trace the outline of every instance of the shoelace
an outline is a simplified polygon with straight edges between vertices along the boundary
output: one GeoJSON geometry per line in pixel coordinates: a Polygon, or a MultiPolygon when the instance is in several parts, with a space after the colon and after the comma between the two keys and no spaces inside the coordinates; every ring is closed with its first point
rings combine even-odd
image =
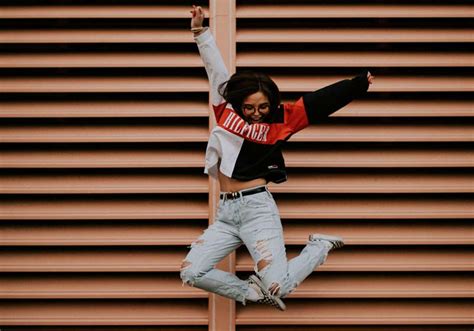
{"type": "MultiPolygon", "coordinates": [[[[262,304],[268,304],[275,307],[280,310],[282,310],[280,306],[276,300],[272,297],[268,295],[263,291],[260,292],[263,294],[263,298],[256,301],[255,302],[262,304]]],[[[258,286],[252,279],[250,279],[248,280],[249,284],[254,284],[258,286]]]]}

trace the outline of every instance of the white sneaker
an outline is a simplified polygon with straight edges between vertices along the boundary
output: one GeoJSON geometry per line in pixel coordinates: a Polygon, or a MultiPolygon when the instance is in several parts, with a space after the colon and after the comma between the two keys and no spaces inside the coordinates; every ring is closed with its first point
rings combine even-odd
{"type": "Polygon", "coordinates": [[[330,251],[334,249],[344,247],[344,243],[343,238],[336,236],[335,236],[316,233],[314,234],[310,234],[309,236],[309,240],[312,241],[323,241],[326,243],[330,244],[329,252],[330,251]]]}
{"type": "Polygon", "coordinates": [[[273,306],[283,311],[286,310],[286,306],[280,298],[274,296],[266,289],[264,285],[259,278],[255,275],[251,275],[248,279],[249,284],[254,284],[258,286],[258,287],[261,291],[263,295],[263,298],[256,301],[255,302],[264,304],[268,304],[273,306]]]}

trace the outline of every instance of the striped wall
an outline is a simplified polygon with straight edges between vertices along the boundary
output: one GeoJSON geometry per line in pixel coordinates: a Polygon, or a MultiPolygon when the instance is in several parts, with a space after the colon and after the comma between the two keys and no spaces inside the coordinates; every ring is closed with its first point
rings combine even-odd
{"type": "MultiPolygon", "coordinates": [[[[242,331],[471,330],[474,323],[472,306],[473,236],[472,220],[473,164],[473,106],[472,7],[468,1],[268,1],[217,0],[203,1],[133,1],[12,0],[0,2],[0,33],[0,330],[81,330],[242,331]],[[285,300],[289,309],[283,313],[270,307],[255,305],[244,306],[181,284],[179,267],[189,245],[213,220],[218,186],[203,174],[204,149],[213,121],[208,114],[208,81],[189,28],[190,5],[203,5],[211,18],[204,23],[210,25],[230,70],[256,69],[270,74],[280,87],[284,103],[294,101],[303,94],[369,69],[376,78],[367,95],[335,113],[327,122],[309,127],[291,138],[285,151],[289,182],[270,186],[280,209],[290,259],[303,248],[308,232],[336,233],[346,238],[347,246],[332,253],[326,262],[285,300]]],[[[241,248],[218,266],[246,278],[254,266],[248,253],[241,248]]]]}

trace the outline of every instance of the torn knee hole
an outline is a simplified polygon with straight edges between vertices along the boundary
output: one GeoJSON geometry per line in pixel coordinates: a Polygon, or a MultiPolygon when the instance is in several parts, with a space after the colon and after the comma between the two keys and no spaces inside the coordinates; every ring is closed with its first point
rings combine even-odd
{"type": "Polygon", "coordinates": [[[272,255],[268,248],[268,241],[266,240],[258,240],[256,243],[256,248],[260,255],[261,255],[262,259],[258,261],[257,266],[258,271],[260,271],[266,267],[271,263],[272,259],[272,255]]]}
{"type": "Polygon", "coordinates": [[[181,267],[181,271],[182,271],[190,267],[192,263],[186,260],[182,261],[181,267]]]}
{"type": "Polygon", "coordinates": [[[258,261],[257,266],[258,271],[262,271],[262,269],[263,269],[269,265],[270,265],[271,262],[272,261],[263,259],[258,261]]]}
{"type": "Polygon", "coordinates": [[[280,289],[280,284],[276,283],[272,283],[272,284],[269,289],[270,293],[273,295],[277,295],[279,293],[280,289]]]}
{"type": "Polygon", "coordinates": [[[183,287],[185,283],[186,284],[190,286],[193,286],[193,284],[189,278],[185,275],[185,270],[187,270],[192,264],[192,263],[186,260],[183,260],[181,265],[180,274],[181,272],[182,285],[183,287]]]}

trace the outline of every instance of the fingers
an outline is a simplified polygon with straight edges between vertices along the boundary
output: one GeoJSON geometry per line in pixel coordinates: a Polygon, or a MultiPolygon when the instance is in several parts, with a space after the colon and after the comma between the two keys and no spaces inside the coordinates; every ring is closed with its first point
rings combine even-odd
{"type": "Polygon", "coordinates": [[[375,76],[373,76],[368,70],[367,74],[367,78],[370,85],[371,84],[373,83],[373,80],[375,76]]]}
{"type": "Polygon", "coordinates": [[[197,6],[193,5],[193,9],[189,11],[191,12],[189,13],[193,13],[192,14],[193,19],[196,15],[196,7],[197,6]]]}
{"type": "Polygon", "coordinates": [[[199,14],[199,16],[203,16],[203,10],[201,6],[198,6],[192,5],[193,7],[193,9],[189,11],[193,14],[193,18],[196,17],[197,14],[199,14]]]}

